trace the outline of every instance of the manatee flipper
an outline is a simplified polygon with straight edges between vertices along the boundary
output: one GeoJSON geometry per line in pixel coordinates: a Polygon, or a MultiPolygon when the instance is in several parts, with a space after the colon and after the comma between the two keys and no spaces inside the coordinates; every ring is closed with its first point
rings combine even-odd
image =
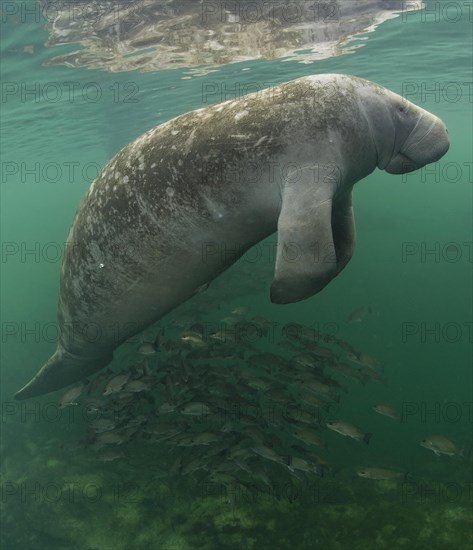
{"type": "Polygon", "coordinates": [[[96,358],[79,357],[71,354],[59,347],[56,351],[33,378],[22,388],[14,395],[15,399],[20,400],[33,397],[57,390],[82,379],[89,375],[98,371],[108,364],[112,359],[112,355],[96,358]]]}
{"type": "Polygon", "coordinates": [[[337,264],[335,275],[338,275],[347,264],[353,255],[356,242],[356,232],[352,201],[352,193],[351,188],[345,195],[333,203],[332,216],[332,232],[337,264]]]}
{"type": "Polygon", "coordinates": [[[321,166],[308,166],[289,174],[283,192],[282,206],[278,222],[278,245],[274,278],[272,283],[270,296],[273,303],[290,303],[302,300],[322,290],[343,268],[348,262],[353,252],[355,235],[351,198],[351,190],[339,198],[335,198],[338,181],[332,165],[325,165],[325,175],[321,174],[321,166]]]}

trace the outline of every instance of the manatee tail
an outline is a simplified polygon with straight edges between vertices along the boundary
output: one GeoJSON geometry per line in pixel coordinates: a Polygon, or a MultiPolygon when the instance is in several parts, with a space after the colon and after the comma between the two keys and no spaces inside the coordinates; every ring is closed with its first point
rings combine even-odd
{"type": "Polygon", "coordinates": [[[89,375],[94,373],[106,366],[112,359],[112,354],[105,356],[90,358],[77,356],[70,353],[59,347],[56,351],[33,378],[22,388],[14,395],[15,399],[19,400],[39,396],[57,390],[82,379],[89,375]]]}

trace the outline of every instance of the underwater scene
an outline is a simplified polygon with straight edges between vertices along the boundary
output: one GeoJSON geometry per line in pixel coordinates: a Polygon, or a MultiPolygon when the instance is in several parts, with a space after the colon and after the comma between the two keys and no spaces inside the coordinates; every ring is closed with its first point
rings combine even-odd
{"type": "Polygon", "coordinates": [[[473,547],[473,63],[473,5],[470,1],[315,0],[169,0],[49,2],[45,1],[4,1],[1,10],[1,302],[0,547],[4,550],[261,550],[469,549],[473,547]]]}

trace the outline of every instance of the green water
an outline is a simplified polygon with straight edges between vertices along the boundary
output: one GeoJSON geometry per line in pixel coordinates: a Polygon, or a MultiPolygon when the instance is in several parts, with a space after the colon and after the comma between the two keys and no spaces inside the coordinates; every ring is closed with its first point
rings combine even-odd
{"type": "Polygon", "coordinates": [[[472,230],[473,136],[472,31],[466,8],[461,20],[453,22],[415,14],[383,23],[354,53],[310,64],[279,61],[253,61],[226,66],[207,76],[188,78],[186,71],[117,74],[42,65],[52,54],[43,45],[47,36],[40,23],[4,27],[2,62],[3,85],[1,142],[2,340],[2,513],[1,546],[3,550],[110,549],[319,548],[329,549],[402,548],[471,548],[473,487],[471,463],[456,456],[437,456],[418,444],[428,434],[442,434],[465,446],[471,443],[473,422],[472,335],[472,230]],[[311,73],[349,73],[378,82],[443,118],[449,130],[451,149],[436,165],[401,177],[377,171],[355,186],[354,197],[358,236],[356,254],[344,272],[317,296],[297,304],[276,307],[268,301],[273,266],[266,257],[257,263],[243,259],[216,282],[216,291],[229,310],[242,304],[282,325],[292,322],[328,328],[358,348],[379,358],[385,366],[385,384],[349,385],[335,413],[375,433],[368,447],[327,433],[335,472],[298,492],[297,498],[203,494],[200,486],[163,469],[159,451],[137,443],[126,462],[98,463],[60,445],[74,435],[81,438],[81,422],[36,416],[35,402],[21,410],[10,398],[32,376],[54,349],[54,329],[62,245],[79,202],[99,169],[124,145],[153,126],[179,114],[257,86],[261,88],[311,73]],[[394,467],[410,473],[409,481],[371,481],[356,476],[359,465],[394,467]],[[405,413],[404,422],[394,424],[369,409],[376,402],[388,402],[405,413]],[[373,310],[361,323],[346,323],[349,313],[364,304],[373,310]],[[35,45],[35,55],[20,52],[24,45],[35,45]],[[77,82],[76,92],[70,96],[68,82],[77,82]],[[203,99],[203,90],[220,92],[203,99]],[[95,101],[90,99],[98,88],[102,95],[95,101]],[[74,498],[65,488],[75,486],[74,498]],[[62,487],[60,498],[53,490],[62,487]]]}

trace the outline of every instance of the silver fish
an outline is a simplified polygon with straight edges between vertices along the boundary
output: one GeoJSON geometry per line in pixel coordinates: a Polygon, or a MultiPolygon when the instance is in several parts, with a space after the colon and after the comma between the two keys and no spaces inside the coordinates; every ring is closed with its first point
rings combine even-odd
{"type": "Polygon", "coordinates": [[[421,440],[420,443],[421,446],[430,450],[434,452],[438,456],[442,455],[455,456],[455,455],[460,456],[467,459],[472,449],[458,447],[453,441],[446,437],[441,435],[431,435],[421,440]]]}
{"type": "Polygon", "coordinates": [[[351,323],[356,322],[360,322],[368,315],[372,313],[372,311],[371,307],[367,306],[361,306],[350,313],[347,319],[347,322],[351,323]]]}
{"type": "Polygon", "coordinates": [[[319,465],[313,464],[302,458],[290,456],[288,461],[287,468],[292,471],[297,470],[304,471],[310,473],[315,473],[321,476],[322,472],[318,466],[319,465]]]}
{"type": "Polygon", "coordinates": [[[367,353],[363,352],[355,352],[353,353],[348,353],[347,356],[353,361],[366,368],[371,369],[376,371],[382,368],[382,365],[379,360],[375,357],[367,353]]]}
{"type": "Polygon", "coordinates": [[[117,451],[107,450],[100,453],[96,456],[96,460],[104,462],[109,462],[120,459],[124,456],[123,453],[117,451]]]}
{"type": "Polygon", "coordinates": [[[402,472],[384,468],[370,467],[365,467],[367,468],[362,468],[357,471],[357,475],[364,478],[375,480],[407,479],[407,472],[402,472]]]}
{"type": "Polygon", "coordinates": [[[145,391],[149,391],[150,387],[145,381],[141,380],[133,380],[129,382],[124,386],[124,390],[127,391],[134,393],[139,393],[145,391]]]}
{"type": "Polygon", "coordinates": [[[103,395],[106,396],[121,391],[130,378],[130,372],[122,373],[115,375],[110,379],[106,385],[103,395]]]}
{"type": "Polygon", "coordinates": [[[326,427],[344,436],[349,437],[358,441],[368,444],[373,434],[364,432],[356,426],[348,422],[342,421],[329,421],[326,423],[326,427]]]}
{"type": "Polygon", "coordinates": [[[256,444],[251,447],[251,450],[260,456],[269,460],[279,463],[284,463],[284,458],[279,455],[272,449],[263,444],[256,444]]]}
{"type": "Polygon", "coordinates": [[[110,419],[105,418],[101,418],[101,419],[96,420],[91,423],[90,426],[93,431],[97,433],[100,433],[112,430],[115,428],[115,423],[110,419]]]}
{"type": "Polygon", "coordinates": [[[121,435],[112,431],[105,431],[98,434],[95,442],[102,446],[103,445],[115,444],[118,445],[122,444],[125,438],[121,435]]]}
{"type": "Polygon", "coordinates": [[[83,383],[79,383],[68,390],[65,393],[61,398],[59,402],[59,408],[63,408],[67,406],[74,405],[78,405],[78,398],[82,393],[84,389],[85,385],[83,383]]]}
{"type": "Polygon", "coordinates": [[[157,351],[154,343],[148,342],[144,342],[142,343],[141,343],[137,351],[138,354],[146,356],[154,355],[157,351]]]}
{"type": "Polygon", "coordinates": [[[307,429],[308,428],[302,429],[297,429],[292,432],[292,435],[304,443],[308,445],[314,445],[322,447],[326,447],[326,442],[322,439],[318,433],[313,430],[307,429]]]}
{"type": "Polygon", "coordinates": [[[199,416],[211,414],[212,410],[206,403],[200,402],[194,401],[196,402],[191,402],[184,405],[180,410],[181,414],[195,416],[199,416]]]}
{"type": "Polygon", "coordinates": [[[395,420],[399,420],[399,415],[390,405],[380,403],[382,404],[376,404],[372,407],[374,411],[381,415],[391,418],[395,420]]]}

